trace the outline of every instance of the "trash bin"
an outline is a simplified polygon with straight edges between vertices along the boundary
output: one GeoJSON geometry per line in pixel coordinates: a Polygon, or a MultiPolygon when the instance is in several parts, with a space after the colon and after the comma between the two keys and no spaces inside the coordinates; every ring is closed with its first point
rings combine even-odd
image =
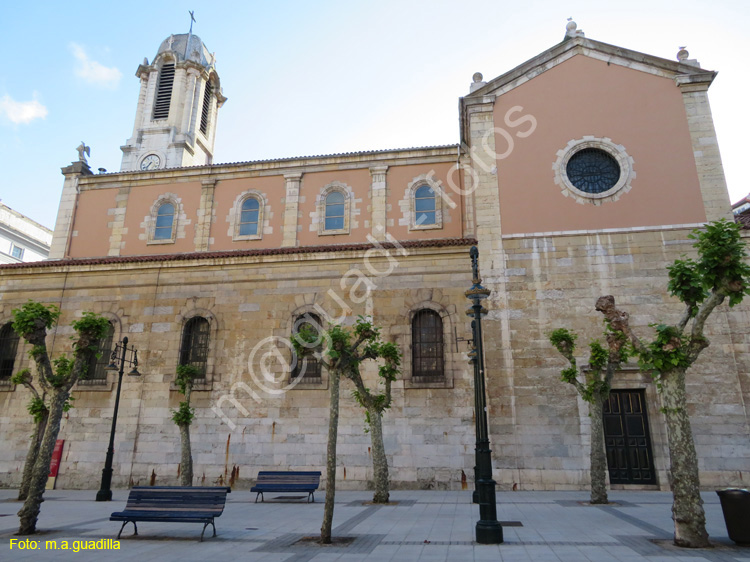
{"type": "Polygon", "coordinates": [[[730,539],[739,545],[750,546],[750,491],[744,489],[730,488],[717,491],[721,504],[727,530],[730,539]]]}

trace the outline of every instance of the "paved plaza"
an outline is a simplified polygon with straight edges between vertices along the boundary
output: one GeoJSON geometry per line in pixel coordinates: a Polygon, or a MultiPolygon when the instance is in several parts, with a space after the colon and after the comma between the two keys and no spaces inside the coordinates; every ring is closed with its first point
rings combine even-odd
{"type": "Polygon", "coordinates": [[[200,542],[201,524],[139,523],[139,536],[132,536],[132,524],[126,527],[118,550],[73,550],[74,542],[116,538],[121,523],[108,521],[110,513],[124,508],[128,490],[115,490],[113,502],[94,502],[96,491],[66,490],[47,491],[38,526],[41,532],[32,538],[40,546],[35,550],[10,549],[10,539],[18,539],[16,513],[22,504],[15,502],[16,490],[0,490],[0,561],[31,560],[140,560],[220,561],[231,560],[293,562],[366,561],[584,561],[721,562],[750,561],[750,547],[738,547],[729,540],[716,493],[704,493],[708,530],[715,548],[702,550],[678,549],[672,545],[671,493],[612,491],[609,498],[617,505],[595,507],[586,505],[587,492],[498,492],[498,519],[503,523],[504,545],[479,545],[472,542],[479,508],[470,502],[471,492],[415,491],[393,491],[394,506],[367,505],[371,492],[338,491],[333,536],[347,538],[344,545],[323,546],[302,539],[319,534],[322,518],[324,492],[319,493],[315,504],[277,499],[270,493],[265,503],[254,503],[255,494],[245,491],[232,491],[223,514],[217,521],[218,536],[200,542]],[[55,541],[59,550],[46,549],[47,541],[55,541]],[[70,550],[60,550],[63,541],[68,541],[70,550]]]}

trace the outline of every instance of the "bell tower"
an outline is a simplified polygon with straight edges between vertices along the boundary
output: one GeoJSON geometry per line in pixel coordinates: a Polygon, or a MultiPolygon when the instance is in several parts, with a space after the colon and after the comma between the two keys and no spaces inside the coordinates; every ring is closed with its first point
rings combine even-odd
{"type": "Polygon", "coordinates": [[[146,58],[135,73],[141,82],[140,91],[132,136],[121,149],[123,153],[121,171],[127,171],[207,165],[212,163],[218,110],[227,99],[222,92],[219,77],[215,68],[215,56],[210,53],[199,37],[191,33],[172,35],[162,42],[151,65],[146,58]]]}

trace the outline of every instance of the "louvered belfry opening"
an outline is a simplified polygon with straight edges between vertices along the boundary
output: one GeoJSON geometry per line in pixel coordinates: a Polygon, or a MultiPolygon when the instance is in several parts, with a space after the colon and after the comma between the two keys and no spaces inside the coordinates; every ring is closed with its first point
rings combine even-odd
{"type": "Polygon", "coordinates": [[[200,130],[204,135],[207,135],[208,126],[213,90],[210,82],[206,82],[204,91],[202,113],[201,115],[200,130]]]}
{"type": "Polygon", "coordinates": [[[154,105],[153,120],[168,119],[169,113],[172,90],[174,81],[175,67],[174,63],[164,64],[160,72],[158,84],[156,100],[154,105]]]}

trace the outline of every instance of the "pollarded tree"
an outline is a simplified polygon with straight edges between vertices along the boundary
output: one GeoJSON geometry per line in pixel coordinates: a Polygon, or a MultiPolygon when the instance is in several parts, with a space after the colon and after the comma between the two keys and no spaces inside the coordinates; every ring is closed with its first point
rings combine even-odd
{"type": "Polygon", "coordinates": [[[19,489],[18,498],[19,501],[24,501],[27,497],[33,469],[39,450],[49,414],[49,410],[45,402],[46,393],[40,394],[34,386],[32,380],[32,376],[29,369],[23,369],[17,373],[11,378],[11,382],[16,385],[23,385],[32,393],[32,397],[27,406],[27,409],[31,415],[34,421],[34,432],[31,438],[24,466],[21,485],[19,489]]]}
{"type": "Polygon", "coordinates": [[[704,225],[703,229],[695,229],[690,236],[698,253],[697,259],[680,259],[668,267],[669,275],[668,291],[686,306],[676,325],[655,324],[655,337],[650,341],[641,340],[631,329],[628,313],[618,309],[612,296],[602,297],[596,307],[606,318],[612,331],[624,335],[632,344],[642,369],[652,373],[662,397],[662,411],[666,417],[670,462],[671,484],[673,492],[674,543],[679,546],[697,548],[709,546],[701,497],[698,464],[687,406],[686,387],[686,372],[697,360],[701,352],[710,345],[704,333],[704,326],[711,313],[727,299],[729,306],[738,305],[749,292],[750,268],[746,263],[747,255],[745,246],[741,239],[739,225],[724,219],[704,225]]]}
{"type": "Polygon", "coordinates": [[[19,512],[20,526],[18,534],[26,535],[35,533],[37,520],[40,510],[51,461],[63,414],[69,406],[70,391],[79,378],[85,377],[89,362],[97,352],[99,340],[106,334],[110,327],[108,320],[90,312],[85,312],[80,319],[71,323],[76,334],[73,338],[73,358],[61,357],[54,360],[54,370],[46,346],[47,331],[58,320],[60,312],[56,306],[29,301],[20,308],[13,310],[13,330],[32,346],[30,354],[35,363],[40,387],[49,398],[48,408],[49,412],[47,424],[31,474],[27,497],[23,506],[19,512]]]}
{"type": "Polygon", "coordinates": [[[591,486],[590,503],[595,504],[608,504],[606,481],[607,466],[606,462],[603,417],[603,406],[609,396],[613,375],[620,367],[621,363],[627,360],[629,349],[628,340],[621,334],[606,330],[607,349],[597,340],[590,342],[590,356],[587,370],[579,369],[574,355],[577,336],[563,327],[552,332],[549,336],[550,342],[570,363],[569,367],[561,371],[561,380],[574,386],[582,399],[588,403],[591,428],[590,439],[590,474],[591,486]]]}
{"type": "Polygon", "coordinates": [[[181,483],[182,486],[192,486],[193,480],[193,466],[189,428],[194,418],[195,411],[190,405],[192,389],[195,377],[200,373],[199,369],[193,365],[178,365],[177,370],[176,384],[180,392],[185,396],[185,400],[181,401],[177,410],[172,411],[172,419],[179,428],[181,437],[181,463],[180,467],[181,483]]]}
{"type": "Polygon", "coordinates": [[[367,411],[371,422],[375,419],[379,429],[372,433],[373,440],[378,439],[381,453],[375,453],[375,441],[373,441],[373,462],[379,463],[375,468],[377,498],[379,488],[385,487],[385,497],[388,497],[388,469],[382,441],[382,413],[390,403],[390,383],[395,379],[400,361],[400,355],[394,343],[382,343],[378,330],[361,316],[351,332],[338,325],[331,326],[328,330],[314,329],[309,323],[303,326],[293,339],[296,356],[300,358],[315,356],[329,372],[330,407],[326,470],[326,494],[323,523],[321,529],[321,543],[330,545],[335,496],[336,450],[339,415],[339,396],[340,380],[342,376],[354,381],[360,399],[367,411]],[[384,381],[386,389],[384,394],[374,395],[361,381],[360,364],[367,359],[377,360],[383,358],[386,365],[380,367],[379,374],[384,381]]]}

